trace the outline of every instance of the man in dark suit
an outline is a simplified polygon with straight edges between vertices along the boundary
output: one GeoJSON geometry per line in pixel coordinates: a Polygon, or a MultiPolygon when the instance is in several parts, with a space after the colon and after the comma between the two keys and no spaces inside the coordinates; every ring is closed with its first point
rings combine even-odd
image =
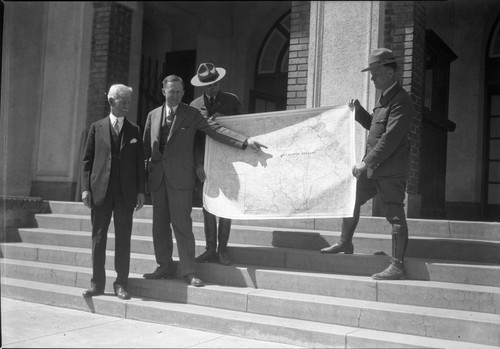
{"type": "MultiPolygon", "coordinates": [[[[219,83],[224,77],[226,73],[225,69],[220,67],[216,67],[211,63],[202,63],[199,67],[197,73],[191,80],[191,84],[194,86],[204,87],[204,94],[192,101],[190,105],[200,110],[204,117],[213,120],[219,117],[241,114],[241,103],[238,97],[231,93],[220,91],[219,83]]],[[[217,217],[203,208],[202,210],[204,217],[204,229],[206,240],[206,251],[195,259],[199,263],[214,261],[218,261],[222,264],[227,265],[231,264],[226,249],[229,238],[231,226],[231,219],[219,217],[219,224],[217,229],[217,217]]],[[[197,132],[195,139],[195,156],[197,179],[197,187],[201,193],[206,175],[204,168],[205,134],[201,132],[197,132]]]]}
{"type": "Polygon", "coordinates": [[[87,297],[95,296],[104,293],[106,279],[105,268],[107,233],[112,214],[115,228],[115,255],[114,262],[117,276],[113,285],[115,294],[122,299],[130,299],[130,294],[126,291],[129,273],[131,236],[134,207],[136,211],[142,208],[145,200],[145,178],[143,145],[139,127],[126,119],[131,100],[132,88],[119,84],[111,86],[107,97],[112,111],[109,116],[94,123],[90,127],[83,155],[82,182],[82,199],[84,204],[91,209],[92,233],[92,257],[93,275],[91,281],[91,287],[82,294],[87,297]]]}
{"type": "Polygon", "coordinates": [[[188,284],[195,286],[203,286],[203,282],[195,276],[195,241],[192,229],[192,221],[191,217],[193,188],[195,184],[194,151],[194,140],[197,130],[201,131],[220,142],[236,148],[244,149],[248,148],[257,153],[263,145],[252,139],[227,129],[211,120],[205,119],[197,109],[181,102],[184,94],[184,83],[182,79],[174,74],[164,78],[162,91],[166,101],[162,106],[155,109],[148,114],[144,132],[144,141],[145,157],[147,161],[149,188],[151,192],[153,208],[153,241],[156,259],[158,266],[154,272],[144,274],[145,279],[173,278],[175,274],[172,258],[173,246],[171,224],[175,235],[180,262],[180,273],[188,284]]]}
{"type": "Polygon", "coordinates": [[[392,262],[384,271],[371,275],[375,279],[403,279],[407,277],[403,262],[408,240],[408,230],[404,207],[406,179],[408,171],[410,146],[408,137],[414,113],[414,109],[412,100],[408,93],[398,83],[396,78],[397,62],[391,50],[384,48],[373,50],[369,58],[369,67],[361,71],[370,71],[375,86],[382,94],[371,115],[361,106],[358,100],[351,100],[349,106],[355,109],[355,118],[363,127],[369,130],[365,155],[362,161],[353,167],[352,172],[357,179],[356,199],[353,217],[343,219],[340,242],[321,250],[321,253],[336,253],[343,252],[347,254],[352,254],[354,249],[352,242],[352,238],[360,217],[360,206],[378,194],[385,211],[386,218],[392,226],[392,262]]]}

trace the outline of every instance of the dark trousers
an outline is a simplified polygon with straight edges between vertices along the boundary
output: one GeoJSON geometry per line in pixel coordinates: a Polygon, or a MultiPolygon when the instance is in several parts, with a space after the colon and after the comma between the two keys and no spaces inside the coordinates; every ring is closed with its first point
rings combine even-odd
{"type": "Polygon", "coordinates": [[[203,208],[204,222],[204,229],[206,240],[206,250],[213,251],[225,251],[229,238],[231,226],[231,219],[219,217],[219,223],[217,228],[217,217],[203,208]]]}
{"type": "Polygon", "coordinates": [[[404,204],[406,185],[406,177],[387,178],[379,179],[367,178],[365,171],[357,180],[356,193],[356,199],[353,217],[343,219],[341,239],[341,243],[351,243],[353,235],[359,221],[361,206],[369,200],[378,195],[383,206],[385,217],[392,226],[392,254],[394,258],[403,261],[408,241],[408,228],[404,208],[404,204]]]}
{"type": "Polygon", "coordinates": [[[104,289],[106,280],[105,267],[107,236],[108,229],[112,215],[114,220],[115,236],[115,248],[114,265],[117,276],[114,283],[114,287],[118,286],[127,287],[130,264],[130,252],[132,227],[134,207],[128,207],[124,205],[119,184],[110,179],[104,203],[100,206],[92,207],[91,211],[92,233],[92,259],[93,275],[91,281],[93,285],[100,289],[104,289]]]}
{"type": "Polygon", "coordinates": [[[166,271],[172,267],[172,254],[173,250],[172,231],[172,227],[176,240],[180,263],[179,263],[181,276],[195,272],[195,241],[192,229],[192,220],[191,216],[192,208],[192,189],[187,190],[177,189],[168,185],[164,176],[161,184],[156,190],[151,191],[151,195],[153,208],[153,242],[156,260],[161,270],[166,271]]]}

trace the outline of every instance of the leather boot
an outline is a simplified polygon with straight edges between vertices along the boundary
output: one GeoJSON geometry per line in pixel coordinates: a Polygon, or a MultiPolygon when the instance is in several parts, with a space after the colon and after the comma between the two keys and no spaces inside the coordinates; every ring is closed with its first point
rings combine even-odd
{"type": "Polygon", "coordinates": [[[231,221],[232,220],[220,217],[218,227],[218,252],[219,262],[224,265],[230,265],[231,261],[228,256],[226,250],[229,238],[231,226],[231,221]]]}
{"type": "Polygon", "coordinates": [[[391,263],[386,269],[379,273],[374,274],[373,273],[372,278],[378,280],[391,280],[406,279],[406,272],[405,270],[403,261],[393,258],[392,262],[391,263]]]}
{"type": "Polygon", "coordinates": [[[342,231],[340,239],[340,242],[320,250],[320,253],[327,254],[334,254],[342,252],[345,254],[353,254],[354,250],[354,247],[352,243],[352,238],[355,230],[359,221],[359,210],[356,210],[354,217],[344,218],[342,222],[342,231]]]}

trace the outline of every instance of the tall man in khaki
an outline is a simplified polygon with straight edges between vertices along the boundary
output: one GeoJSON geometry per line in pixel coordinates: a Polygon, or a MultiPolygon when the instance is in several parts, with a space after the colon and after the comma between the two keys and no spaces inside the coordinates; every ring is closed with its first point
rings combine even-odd
{"type": "Polygon", "coordinates": [[[360,217],[360,207],[377,194],[384,208],[386,218],[392,226],[392,262],[384,271],[371,275],[375,279],[403,279],[407,277],[403,262],[408,241],[408,228],[404,208],[405,193],[410,151],[409,134],[414,113],[413,100],[397,81],[396,76],[397,65],[395,57],[390,49],[382,48],[373,51],[369,58],[369,67],[361,71],[370,71],[374,85],[382,94],[374,109],[373,114],[368,113],[360,104],[358,100],[351,100],[349,106],[355,109],[355,118],[361,125],[369,131],[365,155],[362,161],[353,167],[352,174],[357,178],[356,199],[353,217],[343,219],[341,237],[339,242],[321,250],[321,253],[336,253],[343,252],[347,254],[352,254],[354,250],[352,238],[360,217]]]}

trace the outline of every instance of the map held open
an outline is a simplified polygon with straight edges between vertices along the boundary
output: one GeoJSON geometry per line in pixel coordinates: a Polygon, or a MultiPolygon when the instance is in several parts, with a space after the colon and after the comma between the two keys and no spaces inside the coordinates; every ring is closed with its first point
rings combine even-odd
{"type": "Polygon", "coordinates": [[[205,168],[207,176],[203,191],[203,204],[206,209],[217,216],[234,219],[275,219],[345,217],[352,216],[355,198],[356,179],[350,173],[355,161],[355,129],[353,112],[345,106],[326,107],[221,117],[215,120],[222,125],[254,139],[268,147],[257,153],[248,148],[244,151],[227,146],[206,137],[205,168]]]}

